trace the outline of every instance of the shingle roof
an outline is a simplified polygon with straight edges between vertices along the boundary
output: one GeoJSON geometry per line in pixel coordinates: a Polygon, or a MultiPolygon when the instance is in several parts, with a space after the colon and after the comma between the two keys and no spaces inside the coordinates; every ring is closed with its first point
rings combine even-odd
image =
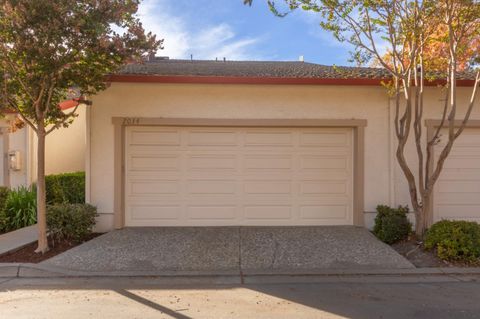
{"type": "Polygon", "coordinates": [[[362,67],[344,67],[328,66],[305,62],[251,61],[237,61],[177,60],[156,59],[153,61],[146,62],[142,64],[131,64],[124,67],[118,74],[123,75],[146,75],[169,76],[212,76],[235,77],[263,77],[286,78],[314,78],[333,79],[337,78],[348,79],[354,78],[371,79],[383,79],[387,77],[387,73],[383,69],[362,67]]]}
{"type": "MultiPolygon", "coordinates": [[[[207,60],[180,60],[156,57],[140,64],[131,64],[127,65],[119,71],[116,75],[169,76],[216,77],[261,78],[300,79],[352,79],[381,80],[390,78],[388,72],[381,68],[361,67],[329,66],[305,62],[279,61],[225,61],[221,60],[217,61],[207,60]]],[[[465,72],[458,75],[457,79],[462,80],[472,80],[476,77],[473,72],[465,72]]],[[[444,77],[438,76],[439,80],[444,77]]]]}

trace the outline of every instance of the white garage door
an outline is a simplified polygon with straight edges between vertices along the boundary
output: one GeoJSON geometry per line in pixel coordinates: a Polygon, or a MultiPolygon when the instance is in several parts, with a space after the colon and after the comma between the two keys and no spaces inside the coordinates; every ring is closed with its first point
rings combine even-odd
{"type": "Polygon", "coordinates": [[[202,226],[247,225],[344,225],[353,223],[352,146],[352,129],[291,128],[161,127],[128,127],[126,131],[125,226],[202,226]]]}
{"type": "MultiPolygon", "coordinates": [[[[445,164],[444,169],[435,187],[434,200],[434,221],[438,221],[442,219],[450,219],[471,220],[480,222],[480,129],[466,129],[455,143],[451,153],[445,164]]],[[[446,141],[443,141],[435,148],[435,159],[437,159],[446,141]]],[[[448,132],[444,132],[444,140],[446,140],[448,132]]]]}

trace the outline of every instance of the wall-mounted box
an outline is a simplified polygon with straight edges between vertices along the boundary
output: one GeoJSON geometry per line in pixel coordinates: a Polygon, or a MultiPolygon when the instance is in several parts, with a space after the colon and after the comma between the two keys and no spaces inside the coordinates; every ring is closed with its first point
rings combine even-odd
{"type": "Polygon", "coordinates": [[[21,169],[21,158],[20,151],[9,151],[8,154],[9,169],[15,171],[20,171],[21,169]]]}

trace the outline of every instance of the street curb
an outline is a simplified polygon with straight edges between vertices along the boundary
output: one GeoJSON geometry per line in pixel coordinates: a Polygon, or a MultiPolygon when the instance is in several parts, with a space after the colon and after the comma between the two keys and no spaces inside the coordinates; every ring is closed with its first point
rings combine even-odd
{"type": "Polygon", "coordinates": [[[360,276],[362,277],[385,276],[451,276],[456,275],[461,276],[476,275],[480,275],[480,268],[457,268],[453,267],[449,268],[381,269],[322,269],[300,270],[242,270],[240,273],[238,270],[208,271],[123,271],[99,272],[72,270],[56,267],[38,264],[16,263],[0,263],[0,278],[58,278],[101,277],[178,277],[192,278],[197,277],[243,277],[247,278],[262,277],[348,277],[360,276]]]}
{"type": "Polygon", "coordinates": [[[0,263],[0,278],[13,278],[18,277],[20,266],[20,264],[16,263],[0,263]]]}

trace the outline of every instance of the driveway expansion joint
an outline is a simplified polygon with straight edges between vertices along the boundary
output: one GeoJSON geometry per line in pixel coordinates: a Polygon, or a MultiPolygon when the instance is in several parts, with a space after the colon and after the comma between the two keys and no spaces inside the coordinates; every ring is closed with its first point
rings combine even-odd
{"type": "Polygon", "coordinates": [[[239,226],[238,229],[238,256],[239,264],[238,262],[239,270],[240,281],[243,286],[244,282],[244,276],[242,268],[242,227],[239,226]]]}

